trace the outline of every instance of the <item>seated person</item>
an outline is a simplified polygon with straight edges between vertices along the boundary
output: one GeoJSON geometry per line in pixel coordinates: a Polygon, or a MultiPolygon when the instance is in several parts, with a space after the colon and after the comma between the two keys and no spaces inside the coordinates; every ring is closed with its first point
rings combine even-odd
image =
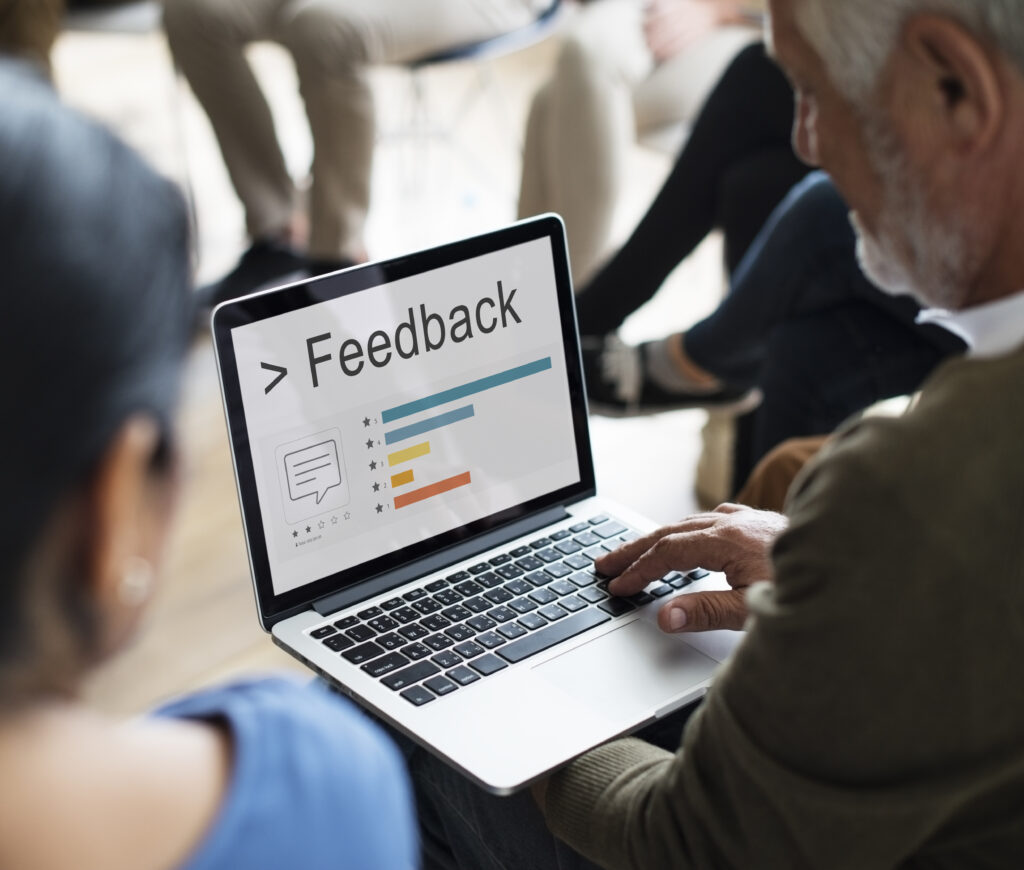
{"type": "Polygon", "coordinates": [[[164,23],[173,56],[209,117],[233,184],[244,207],[251,245],[229,276],[202,290],[202,303],[211,306],[301,270],[314,275],[366,260],[363,230],[369,204],[371,167],[375,138],[373,97],[366,76],[366,65],[405,62],[455,46],[487,38],[526,25],[549,4],[547,0],[307,0],[164,0],[164,23]],[[308,220],[298,211],[295,185],[287,169],[275,132],[269,106],[244,55],[247,44],[268,39],[282,44],[294,59],[314,144],[308,220]]]}
{"type": "Polygon", "coordinates": [[[573,278],[578,284],[589,277],[607,250],[615,206],[625,183],[625,155],[635,138],[690,122],[730,60],[758,34],[750,21],[762,4],[743,4],[731,0],[583,0],[567,28],[553,74],[534,97],[530,107],[524,153],[519,208],[521,217],[555,211],[566,221],[573,278]]]}
{"type": "Polygon", "coordinates": [[[0,429],[6,508],[0,538],[0,802],[0,865],[10,868],[104,870],[251,868],[414,868],[416,843],[408,786],[399,755],[377,729],[347,701],[280,679],[243,682],[180,699],[153,715],[125,722],[91,709],[82,696],[83,683],[98,666],[121,653],[138,630],[152,594],[175,505],[180,472],[173,444],[173,412],[192,323],[185,208],[179,194],[109,133],[61,106],[51,88],[21,63],[0,59],[0,257],[4,266],[4,312],[0,320],[0,367],[5,373],[5,423],[0,429]]]}
{"type": "Polygon", "coordinates": [[[48,74],[50,70],[50,52],[59,30],[64,7],[62,0],[0,0],[0,52],[22,58],[35,64],[48,74]]]}
{"type": "Polygon", "coordinates": [[[828,169],[852,208],[864,262],[876,284],[940,309],[971,346],[969,355],[949,361],[930,378],[913,410],[898,419],[870,417],[843,429],[799,480],[785,516],[728,505],[642,537],[596,562],[616,594],[632,594],[669,570],[700,566],[725,571],[733,591],[678,596],[662,605],[658,622],[667,631],[747,626],[747,633],[671,751],[637,738],[619,739],[584,754],[527,793],[505,799],[484,795],[420,751],[408,751],[421,808],[428,867],[635,868],[1018,867],[1024,848],[1024,700],[1014,679],[1024,652],[1023,465],[1019,462],[1024,406],[1012,399],[1024,377],[1024,174],[1019,157],[1024,125],[1024,22],[1017,0],[948,0],[938,12],[930,0],[769,0],[774,50],[797,87],[796,141],[803,157],[828,169]]]}

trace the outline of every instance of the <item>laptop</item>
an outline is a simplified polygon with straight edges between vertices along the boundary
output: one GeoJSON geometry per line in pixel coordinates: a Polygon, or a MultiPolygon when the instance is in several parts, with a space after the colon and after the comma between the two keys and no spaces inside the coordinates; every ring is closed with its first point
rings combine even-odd
{"type": "Polygon", "coordinates": [[[672,595],[725,586],[723,577],[702,571],[670,574],[630,600],[610,596],[593,559],[654,527],[654,523],[597,496],[564,227],[557,216],[543,216],[465,240],[303,281],[222,304],[213,313],[213,335],[259,620],[274,642],[377,716],[425,746],[481,786],[497,794],[512,793],[602,742],[637,729],[700,697],[738,636],[730,631],[684,637],[663,635],[655,625],[656,610],[672,595]]]}

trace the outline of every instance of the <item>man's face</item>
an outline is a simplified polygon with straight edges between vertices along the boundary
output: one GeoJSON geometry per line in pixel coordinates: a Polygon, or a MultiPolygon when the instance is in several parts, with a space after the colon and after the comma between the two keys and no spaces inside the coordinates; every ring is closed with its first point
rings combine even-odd
{"type": "Polygon", "coordinates": [[[805,0],[770,0],[775,55],[794,85],[797,104],[793,135],[794,148],[804,161],[828,171],[851,208],[851,218],[858,235],[858,257],[866,274],[881,288],[892,293],[911,293],[925,304],[953,308],[959,307],[967,286],[965,272],[970,270],[964,235],[955,218],[944,219],[929,202],[924,171],[912,160],[897,124],[889,120],[900,115],[889,107],[905,95],[895,95],[884,73],[871,107],[855,107],[834,85],[824,62],[804,37],[794,16],[797,4],[805,0]]]}

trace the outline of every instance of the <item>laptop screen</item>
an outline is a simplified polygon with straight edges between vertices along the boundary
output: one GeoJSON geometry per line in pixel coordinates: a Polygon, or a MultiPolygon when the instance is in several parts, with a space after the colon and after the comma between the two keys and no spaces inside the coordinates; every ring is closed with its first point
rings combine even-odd
{"type": "Polygon", "coordinates": [[[558,222],[548,219],[531,224],[547,232],[490,236],[284,289],[252,300],[267,316],[249,313],[227,329],[241,415],[232,413],[233,379],[225,378],[225,390],[250,549],[256,541],[263,552],[271,594],[277,599],[332,578],[329,592],[522,515],[523,510],[591,482],[589,451],[581,464],[579,422],[578,352],[574,340],[566,342],[565,286],[560,294],[552,226],[558,222]]]}

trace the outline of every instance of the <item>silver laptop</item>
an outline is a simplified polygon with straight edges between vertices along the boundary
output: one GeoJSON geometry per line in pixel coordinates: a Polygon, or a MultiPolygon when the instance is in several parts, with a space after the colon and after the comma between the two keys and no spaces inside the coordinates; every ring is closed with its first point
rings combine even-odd
{"type": "Polygon", "coordinates": [[[494,793],[511,793],[601,742],[636,729],[699,697],[735,641],[734,632],[679,638],[661,634],[653,621],[668,596],[725,584],[719,575],[673,573],[628,601],[610,596],[592,560],[654,525],[597,497],[564,229],[558,217],[544,216],[467,240],[309,280],[226,303],[214,311],[213,331],[259,619],[275,642],[352,698],[494,793]]]}

